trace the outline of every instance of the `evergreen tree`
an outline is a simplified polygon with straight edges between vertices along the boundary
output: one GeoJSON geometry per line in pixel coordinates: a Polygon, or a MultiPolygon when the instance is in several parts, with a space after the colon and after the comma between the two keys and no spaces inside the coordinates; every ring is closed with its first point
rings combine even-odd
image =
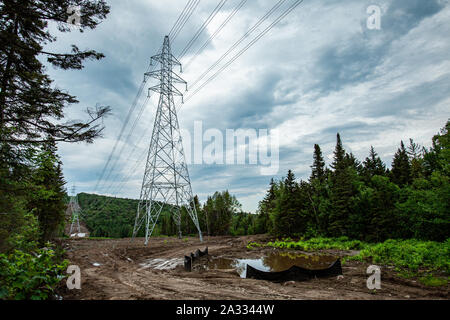
{"type": "Polygon", "coordinates": [[[405,148],[403,141],[401,141],[401,144],[394,157],[392,164],[391,177],[393,182],[400,186],[402,186],[411,183],[411,168],[408,155],[405,148]]]}
{"type": "MultiPolygon", "coordinates": [[[[291,170],[285,179],[273,187],[261,203],[260,208],[267,203],[276,203],[269,213],[274,226],[274,234],[278,236],[331,236],[335,237],[346,236],[355,239],[380,242],[390,238],[415,238],[423,240],[444,241],[448,238],[448,231],[450,227],[450,120],[434,139],[431,150],[422,149],[412,141],[408,152],[402,143],[393,160],[392,172],[388,171],[373,147],[362,166],[352,154],[346,154],[338,133],[332,166],[333,170],[326,168],[323,183],[317,178],[317,165],[313,164],[310,182],[301,181],[298,185],[291,170]],[[410,161],[416,160],[421,166],[420,176],[407,173],[412,171],[410,161]]],[[[316,146],[314,160],[320,159],[318,150],[316,146]]]]}
{"type": "MultiPolygon", "coordinates": [[[[39,201],[33,193],[36,188],[41,191],[40,196],[50,197],[45,191],[59,193],[52,185],[44,186],[40,183],[34,187],[33,183],[41,179],[56,180],[60,172],[45,172],[45,167],[53,156],[41,153],[49,144],[61,141],[70,142],[91,141],[102,134],[102,128],[98,121],[109,112],[109,107],[99,107],[94,110],[88,109],[89,120],[85,121],[65,121],[64,114],[66,108],[78,102],[75,97],[69,94],[65,90],[55,87],[42,62],[46,59],[53,66],[64,70],[75,69],[82,69],[84,61],[101,59],[104,55],[92,50],[81,51],[73,44],[71,52],[65,53],[43,50],[58,39],[51,32],[50,25],[56,25],[60,32],[68,32],[73,29],[66,23],[69,16],[67,12],[70,6],[81,6],[81,17],[79,30],[94,29],[108,14],[109,8],[103,0],[96,1],[82,0],[9,0],[0,2],[0,164],[0,191],[7,192],[7,202],[2,200],[0,195],[0,212],[17,215],[17,221],[26,221],[20,218],[21,212],[32,209],[41,217],[40,222],[44,223],[43,238],[50,237],[53,233],[48,228],[52,225],[56,227],[59,223],[56,215],[51,223],[43,209],[46,203],[39,201]],[[36,171],[32,166],[38,153],[41,168],[36,171]],[[40,207],[33,208],[31,203],[38,203],[40,207]],[[15,203],[14,208],[7,203],[15,203]]],[[[58,207],[59,200],[51,199],[52,205],[58,207]]]]}
{"type": "Polygon", "coordinates": [[[386,167],[376,152],[373,146],[371,146],[369,157],[367,157],[363,163],[363,173],[366,179],[366,182],[369,182],[372,177],[376,175],[383,176],[387,175],[386,174],[386,167]]]}
{"type": "Polygon", "coordinates": [[[255,233],[262,234],[266,233],[271,232],[272,228],[273,228],[271,224],[270,215],[275,207],[276,193],[276,188],[277,186],[273,178],[272,178],[270,182],[270,186],[268,190],[264,199],[259,202],[258,209],[258,215],[256,219],[256,226],[255,233]]]}
{"type": "Polygon", "coordinates": [[[332,169],[336,170],[345,168],[347,164],[345,160],[345,156],[346,154],[342,144],[341,138],[339,133],[337,133],[337,141],[334,153],[333,161],[331,165],[332,169]]]}
{"type": "Polygon", "coordinates": [[[418,144],[413,141],[413,139],[409,139],[410,143],[407,149],[407,153],[409,157],[411,166],[411,179],[413,180],[418,178],[423,177],[424,172],[423,171],[423,154],[424,148],[418,144]]]}
{"type": "Polygon", "coordinates": [[[310,181],[314,180],[312,179],[317,179],[321,182],[323,182],[325,177],[325,162],[323,158],[322,152],[319,145],[315,143],[314,148],[313,161],[313,165],[311,166],[312,170],[312,172],[310,177],[310,181]]]}
{"type": "Polygon", "coordinates": [[[355,157],[353,153],[347,154],[349,153],[346,153],[345,158],[346,164],[347,162],[346,166],[354,169],[358,174],[362,174],[363,171],[363,167],[360,161],[355,157]]]}
{"type": "Polygon", "coordinates": [[[347,157],[339,134],[337,134],[337,141],[334,153],[334,157],[332,165],[334,171],[331,176],[330,197],[332,207],[330,212],[328,230],[329,235],[338,237],[340,236],[347,235],[347,231],[349,227],[347,223],[348,218],[352,211],[352,198],[355,194],[354,182],[356,174],[356,170],[350,166],[352,158],[347,155],[347,157]]]}
{"type": "Polygon", "coordinates": [[[329,212],[328,207],[328,194],[327,190],[329,169],[325,167],[325,162],[319,145],[315,143],[314,147],[312,171],[309,181],[309,184],[305,183],[301,184],[302,193],[306,194],[308,206],[312,214],[311,223],[315,225],[310,227],[311,233],[315,235],[323,235],[324,231],[327,227],[327,221],[329,212]]]}
{"type": "Polygon", "coordinates": [[[69,16],[68,8],[74,5],[81,5],[80,31],[87,29],[94,29],[106,16],[109,12],[109,8],[103,0],[95,1],[82,0],[78,1],[68,0],[55,1],[47,0],[11,0],[2,2],[0,9],[0,15],[2,19],[0,26],[0,55],[1,59],[0,68],[0,141],[15,146],[47,142],[50,138],[56,142],[60,141],[73,142],[85,141],[90,142],[101,134],[102,128],[94,123],[110,111],[108,107],[103,107],[88,111],[91,119],[86,122],[62,122],[65,107],[78,102],[75,97],[60,89],[52,87],[52,81],[45,72],[45,68],[41,61],[43,57],[47,57],[47,61],[55,67],[65,69],[83,69],[83,60],[90,59],[100,60],[104,55],[93,50],[81,51],[74,44],[70,53],[61,53],[44,51],[43,47],[55,41],[56,37],[50,33],[49,23],[57,23],[59,31],[66,32],[72,31],[66,22],[69,16]]]}
{"type": "Polygon", "coordinates": [[[56,153],[57,149],[54,142],[50,141],[42,148],[42,150],[37,156],[35,161],[37,166],[32,176],[33,190],[30,194],[30,200],[28,203],[29,209],[32,210],[38,219],[41,232],[41,238],[42,242],[48,241],[58,234],[62,230],[64,223],[66,203],[65,202],[66,194],[64,188],[65,182],[63,178],[61,167],[61,163],[56,153]]]}
{"type": "Polygon", "coordinates": [[[410,138],[409,141],[410,143],[407,149],[407,153],[411,160],[412,159],[418,159],[422,157],[423,151],[423,147],[418,144],[414,142],[414,140],[410,138]]]}
{"type": "Polygon", "coordinates": [[[296,234],[300,233],[303,226],[300,225],[300,206],[298,200],[299,185],[295,180],[294,174],[290,169],[287,175],[283,182],[280,185],[279,194],[274,211],[274,233],[277,235],[295,236],[296,234]]]}
{"type": "Polygon", "coordinates": [[[368,225],[367,232],[364,236],[366,240],[379,242],[391,238],[401,237],[401,227],[400,227],[395,205],[398,200],[399,194],[399,187],[395,184],[389,181],[389,177],[373,176],[371,183],[373,187],[373,192],[370,197],[369,204],[364,210],[369,219],[367,221],[368,225]]]}

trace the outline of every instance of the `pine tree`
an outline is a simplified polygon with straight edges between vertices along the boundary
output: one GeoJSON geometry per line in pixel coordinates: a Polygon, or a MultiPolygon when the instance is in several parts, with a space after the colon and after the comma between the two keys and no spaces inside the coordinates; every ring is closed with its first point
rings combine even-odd
{"type": "Polygon", "coordinates": [[[45,242],[58,235],[58,232],[62,230],[64,224],[66,203],[65,202],[66,195],[64,187],[65,183],[62,172],[60,160],[56,153],[57,151],[56,145],[53,141],[49,141],[42,149],[42,150],[36,157],[35,162],[37,166],[32,176],[33,191],[30,195],[30,200],[28,203],[29,209],[32,210],[38,219],[41,232],[41,241],[45,242]]]}
{"type": "Polygon", "coordinates": [[[367,157],[363,163],[363,173],[366,179],[366,182],[370,181],[371,178],[376,175],[383,176],[387,175],[386,174],[386,167],[376,152],[373,146],[371,146],[369,157],[367,157]]]}
{"type": "MultiPolygon", "coordinates": [[[[97,60],[103,58],[102,54],[92,50],[81,51],[74,45],[69,53],[51,52],[43,49],[58,39],[51,33],[50,25],[56,25],[60,32],[68,32],[73,29],[66,23],[69,17],[68,10],[70,6],[81,6],[81,17],[79,30],[93,29],[108,15],[109,9],[104,0],[93,1],[87,0],[9,0],[0,2],[0,161],[0,192],[6,191],[10,202],[20,207],[17,212],[31,208],[28,202],[34,188],[29,178],[37,173],[31,166],[37,154],[44,156],[41,152],[51,144],[59,141],[72,142],[92,142],[95,138],[100,136],[103,128],[98,121],[109,112],[109,107],[99,107],[94,110],[88,109],[88,121],[67,121],[64,116],[66,108],[78,102],[75,97],[69,94],[64,90],[56,87],[48,75],[42,61],[46,59],[52,66],[65,70],[73,69],[78,70],[83,68],[83,62],[87,60],[97,60]]],[[[11,212],[16,211],[0,202],[0,212],[11,212]]],[[[46,228],[43,238],[51,236],[46,228]]]]}
{"type": "Polygon", "coordinates": [[[327,186],[328,184],[329,169],[325,167],[325,162],[319,145],[315,143],[314,147],[312,171],[309,181],[309,184],[305,183],[301,184],[302,193],[304,193],[307,197],[306,201],[310,210],[311,219],[314,226],[309,229],[313,230],[314,235],[323,235],[327,224],[328,209],[326,204],[328,200],[327,186]]]}
{"type": "Polygon", "coordinates": [[[349,227],[347,224],[348,218],[352,211],[352,198],[356,192],[353,184],[356,176],[356,171],[351,169],[351,157],[345,153],[339,133],[337,135],[337,141],[334,153],[334,157],[332,165],[334,171],[331,176],[330,198],[332,207],[328,221],[328,231],[329,235],[338,237],[341,236],[346,235],[349,227]]]}
{"type": "Polygon", "coordinates": [[[321,182],[323,182],[325,177],[325,162],[323,158],[322,152],[319,145],[315,143],[314,148],[313,161],[313,165],[311,166],[312,170],[310,181],[314,180],[312,179],[317,179],[321,182]]]}
{"type": "Polygon", "coordinates": [[[271,212],[272,213],[275,206],[276,194],[276,184],[273,177],[270,182],[270,186],[263,200],[259,202],[258,209],[258,214],[256,222],[256,228],[255,233],[262,234],[266,233],[271,232],[272,228],[270,217],[271,212]]]}
{"type": "Polygon", "coordinates": [[[347,152],[345,156],[346,166],[354,169],[358,174],[362,174],[363,170],[363,167],[360,161],[355,157],[353,153],[348,154],[347,152]]]}
{"type": "Polygon", "coordinates": [[[401,141],[401,144],[394,157],[392,164],[391,177],[393,182],[400,186],[403,186],[411,182],[411,167],[408,155],[405,148],[403,141],[401,141]]]}
{"type": "Polygon", "coordinates": [[[331,166],[334,170],[345,168],[347,163],[343,160],[345,160],[345,154],[346,154],[342,144],[341,138],[339,133],[337,133],[337,141],[334,153],[334,157],[331,166]]]}
{"type": "Polygon", "coordinates": [[[300,233],[303,226],[300,223],[300,210],[302,209],[299,203],[299,186],[295,179],[295,175],[290,169],[287,175],[283,182],[280,185],[279,194],[274,211],[274,233],[277,235],[294,236],[300,233]]]}
{"type": "Polygon", "coordinates": [[[44,143],[50,139],[54,141],[77,142],[83,141],[90,142],[101,134],[102,128],[95,122],[109,112],[109,107],[100,107],[95,110],[87,110],[90,118],[87,122],[63,122],[64,116],[64,109],[68,106],[78,102],[75,97],[58,88],[52,87],[52,80],[45,72],[45,68],[41,61],[45,56],[49,63],[55,67],[66,70],[71,69],[82,69],[84,60],[99,60],[105,56],[93,50],[82,51],[73,45],[70,53],[63,53],[44,51],[44,46],[56,41],[56,37],[51,34],[49,24],[56,23],[60,32],[69,32],[72,28],[65,22],[69,19],[68,9],[73,5],[81,5],[81,17],[79,30],[93,29],[109,14],[109,9],[104,0],[95,1],[83,0],[76,1],[70,0],[53,1],[49,0],[11,0],[2,2],[0,9],[1,22],[0,29],[0,142],[11,144],[16,150],[23,145],[30,147],[38,143],[44,143]]]}
{"type": "Polygon", "coordinates": [[[414,140],[413,139],[409,139],[410,144],[409,145],[407,149],[407,153],[409,157],[411,166],[411,179],[413,180],[418,178],[423,177],[424,173],[423,162],[423,158],[424,148],[418,144],[414,142],[414,140]]]}

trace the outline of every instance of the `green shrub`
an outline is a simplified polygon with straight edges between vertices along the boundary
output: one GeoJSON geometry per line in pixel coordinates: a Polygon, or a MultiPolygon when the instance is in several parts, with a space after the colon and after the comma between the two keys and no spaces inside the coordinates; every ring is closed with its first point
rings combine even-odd
{"type": "Polygon", "coordinates": [[[9,299],[20,300],[24,299],[39,300],[50,299],[53,293],[55,286],[65,277],[64,273],[67,268],[68,261],[64,261],[58,265],[58,259],[54,250],[45,248],[37,250],[32,254],[17,250],[9,254],[0,254],[0,299],[9,299]]]}
{"type": "MultiPolygon", "coordinates": [[[[363,248],[368,245],[358,240],[350,240],[346,237],[342,237],[337,239],[331,238],[312,238],[308,240],[300,240],[296,242],[289,239],[277,240],[274,242],[269,242],[263,246],[278,248],[283,249],[293,249],[306,251],[317,250],[333,249],[342,250],[359,250],[363,248]]],[[[251,246],[256,246],[256,244],[252,242],[251,246]]]]}
{"type": "Polygon", "coordinates": [[[416,272],[420,270],[433,271],[441,270],[450,273],[450,239],[443,243],[430,241],[422,241],[412,239],[408,240],[388,240],[383,243],[376,244],[368,246],[362,250],[357,257],[352,257],[353,259],[368,260],[374,263],[393,265],[399,268],[405,268],[411,271],[416,272]]]}

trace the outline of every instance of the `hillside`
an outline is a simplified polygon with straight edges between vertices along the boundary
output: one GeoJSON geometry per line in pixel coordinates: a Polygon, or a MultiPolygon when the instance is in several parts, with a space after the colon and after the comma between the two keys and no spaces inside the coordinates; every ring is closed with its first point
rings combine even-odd
{"type": "MultiPolygon", "coordinates": [[[[131,237],[133,232],[137,207],[140,200],[121,198],[82,193],[78,195],[78,200],[82,211],[81,218],[89,231],[91,237],[101,237],[122,238],[131,237]]],[[[169,210],[164,210],[161,215],[153,233],[156,236],[161,234],[168,235],[176,235],[176,228],[174,222],[169,214],[169,210]]],[[[187,218],[183,214],[182,219],[182,227],[185,232],[193,232],[192,228],[186,228],[187,218]]],[[[144,236],[144,227],[138,232],[138,236],[144,236]]]]}

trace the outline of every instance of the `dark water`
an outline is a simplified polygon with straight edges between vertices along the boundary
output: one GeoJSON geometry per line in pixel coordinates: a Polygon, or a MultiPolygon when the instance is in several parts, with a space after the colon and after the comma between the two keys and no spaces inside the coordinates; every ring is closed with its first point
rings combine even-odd
{"type": "Polygon", "coordinates": [[[258,259],[241,259],[219,258],[211,258],[208,262],[207,268],[211,270],[224,269],[235,269],[240,276],[244,278],[246,274],[246,266],[247,264],[262,271],[273,272],[283,271],[288,269],[294,265],[310,269],[322,269],[327,267],[338,258],[333,256],[313,255],[309,255],[286,252],[275,252],[258,259]]]}

